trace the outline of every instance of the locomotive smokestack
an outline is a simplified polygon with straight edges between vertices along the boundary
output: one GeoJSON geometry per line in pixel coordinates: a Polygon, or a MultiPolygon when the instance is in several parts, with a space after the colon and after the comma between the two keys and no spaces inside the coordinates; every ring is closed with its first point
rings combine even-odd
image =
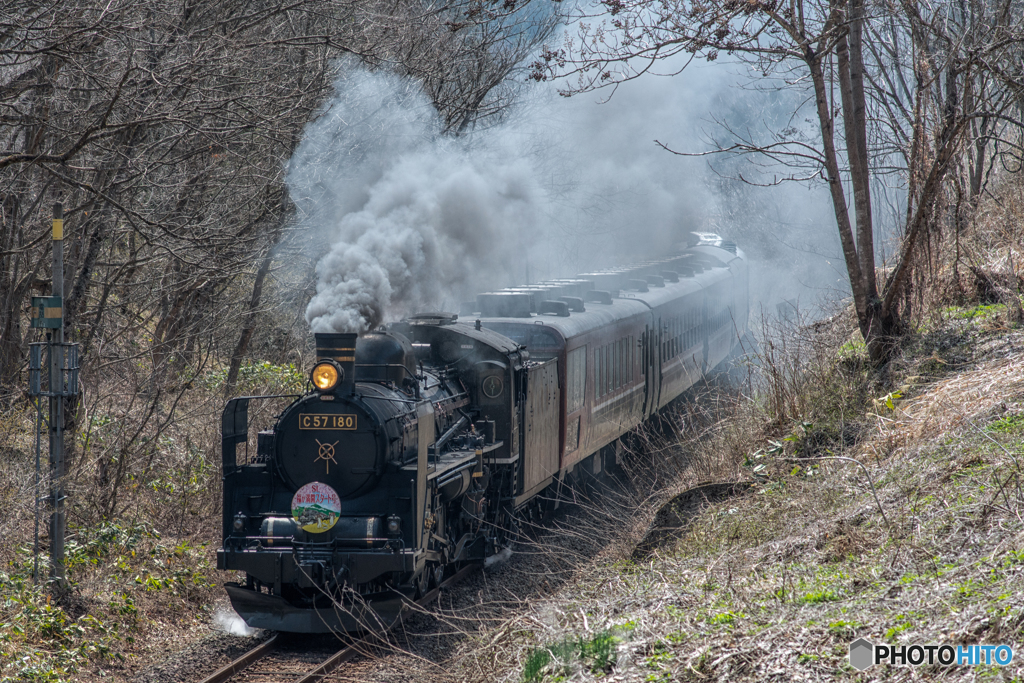
{"type": "Polygon", "coordinates": [[[331,359],[339,363],[344,373],[337,393],[344,395],[351,394],[354,388],[355,370],[355,352],[357,333],[314,333],[316,346],[317,360],[331,359]]]}

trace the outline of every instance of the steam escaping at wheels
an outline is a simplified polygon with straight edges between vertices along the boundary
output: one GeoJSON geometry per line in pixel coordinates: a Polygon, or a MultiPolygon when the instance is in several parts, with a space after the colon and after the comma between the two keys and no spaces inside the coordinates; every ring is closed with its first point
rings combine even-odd
{"type": "Polygon", "coordinates": [[[715,235],[695,235],[672,256],[623,268],[481,294],[458,314],[426,312],[363,334],[316,333],[317,356],[307,393],[297,397],[257,439],[256,453],[242,457],[237,446],[249,442],[249,403],[274,397],[246,397],[229,400],[222,419],[224,489],[223,546],[218,552],[218,568],[244,573],[244,580],[225,585],[234,609],[250,627],[299,632],[384,630],[396,620],[406,603],[423,598],[466,565],[507,561],[518,516],[542,496],[556,498],[558,486],[614,471],[621,458],[620,437],[658,412],[730,355],[747,331],[747,261],[736,245],[715,235]]]}
{"type": "Polygon", "coordinates": [[[259,629],[249,627],[239,615],[234,610],[229,607],[220,606],[215,611],[212,619],[214,628],[219,631],[232,635],[242,637],[249,637],[259,632],[259,629]]]}
{"type": "Polygon", "coordinates": [[[499,552],[485,559],[484,567],[488,569],[498,566],[502,564],[512,557],[512,548],[504,548],[499,552]]]}

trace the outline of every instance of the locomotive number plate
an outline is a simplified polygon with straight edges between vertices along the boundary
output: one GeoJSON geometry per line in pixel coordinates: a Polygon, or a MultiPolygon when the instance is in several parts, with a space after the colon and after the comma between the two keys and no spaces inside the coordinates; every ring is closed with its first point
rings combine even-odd
{"type": "Polygon", "coordinates": [[[299,418],[299,428],[302,430],[353,430],[357,429],[357,415],[331,414],[302,414],[299,418]]]}

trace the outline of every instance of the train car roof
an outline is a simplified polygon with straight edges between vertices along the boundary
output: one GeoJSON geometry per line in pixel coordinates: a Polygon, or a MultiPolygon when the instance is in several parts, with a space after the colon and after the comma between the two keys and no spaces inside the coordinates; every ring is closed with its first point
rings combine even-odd
{"type": "MultiPolygon", "coordinates": [[[[646,313],[653,309],[687,295],[699,292],[707,286],[728,277],[729,271],[724,267],[717,267],[692,277],[681,278],[678,283],[667,282],[664,287],[650,287],[649,292],[624,292],[617,298],[613,298],[611,304],[587,303],[585,312],[576,312],[567,317],[538,314],[534,314],[529,317],[479,317],[484,328],[492,324],[541,325],[554,329],[567,339],[601,328],[620,320],[646,313]]],[[[730,252],[714,248],[720,261],[722,253],[734,257],[730,252]]]]}
{"type": "Polygon", "coordinates": [[[488,329],[488,325],[542,326],[553,329],[568,339],[605,327],[618,321],[642,314],[687,295],[695,293],[728,277],[731,262],[745,259],[742,251],[734,252],[713,244],[701,244],[689,247],[686,251],[709,257],[715,265],[710,269],[691,277],[682,277],[678,283],[666,282],[663,287],[651,286],[648,292],[624,292],[611,300],[611,304],[587,303],[585,312],[573,312],[567,317],[539,314],[533,314],[529,317],[466,317],[461,320],[451,314],[421,314],[389,326],[399,331],[404,327],[435,326],[466,336],[504,353],[512,352],[521,347],[518,342],[493,329],[488,329]],[[477,329],[474,322],[478,319],[483,327],[477,329]]]}
{"type": "Polygon", "coordinates": [[[707,244],[691,246],[686,251],[712,257],[726,265],[735,260],[741,260],[745,258],[744,252],[739,249],[734,253],[728,250],[718,246],[707,244]]]}

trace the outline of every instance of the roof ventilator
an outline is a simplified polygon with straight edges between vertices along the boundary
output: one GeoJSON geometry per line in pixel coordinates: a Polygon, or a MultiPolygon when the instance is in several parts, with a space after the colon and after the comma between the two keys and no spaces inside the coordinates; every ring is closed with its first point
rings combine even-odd
{"type": "Polygon", "coordinates": [[[649,291],[647,280],[631,279],[627,281],[626,286],[627,289],[633,289],[639,292],[643,293],[649,291]]]}
{"type": "Polygon", "coordinates": [[[585,307],[583,298],[570,296],[563,296],[558,299],[566,303],[572,312],[585,312],[585,307]]]}
{"type": "Polygon", "coordinates": [[[539,314],[550,314],[562,317],[570,317],[570,310],[568,304],[563,301],[547,300],[540,302],[539,308],[539,314]]]}
{"type": "Polygon", "coordinates": [[[590,290],[584,294],[584,301],[588,303],[593,303],[611,305],[612,303],[612,295],[610,292],[602,290],[590,290]]]}
{"type": "Polygon", "coordinates": [[[477,301],[478,309],[483,317],[500,317],[527,318],[531,317],[531,299],[529,294],[510,292],[491,292],[477,295],[477,301]]]}

